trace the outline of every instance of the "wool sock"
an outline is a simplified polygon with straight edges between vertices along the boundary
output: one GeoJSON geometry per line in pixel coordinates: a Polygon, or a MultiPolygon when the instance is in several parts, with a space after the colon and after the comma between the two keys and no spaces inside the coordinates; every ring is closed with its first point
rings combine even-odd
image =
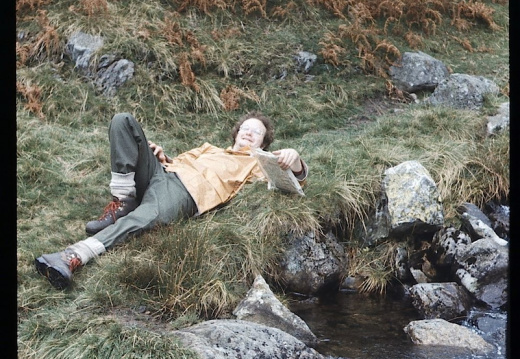
{"type": "Polygon", "coordinates": [[[126,174],[114,172],[111,172],[111,181],[109,185],[111,190],[111,194],[117,198],[122,199],[128,197],[136,197],[136,191],[134,178],[135,176],[135,172],[131,172],[126,174]]]}
{"type": "Polygon", "coordinates": [[[105,247],[100,241],[93,237],[90,237],[86,239],[78,242],[66,248],[73,251],[79,256],[81,260],[81,264],[84,265],[89,261],[94,258],[100,255],[106,251],[105,247]]]}

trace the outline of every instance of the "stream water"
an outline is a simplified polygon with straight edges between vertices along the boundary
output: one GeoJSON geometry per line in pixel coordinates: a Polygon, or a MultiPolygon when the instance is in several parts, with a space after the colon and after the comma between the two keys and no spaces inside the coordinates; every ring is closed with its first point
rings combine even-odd
{"type": "Polygon", "coordinates": [[[290,310],[304,320],[321,342],[315,349],[322,354],[336,358],[361,359],[478,359],[506,359],[505,348],[494,345],[497,349],[492,353],[485,355],[475,355],[467,350],[444,346],[425,346],[413,344],[403,329],[410,321],[422,319],[409,299],[386,297],[372,297],[353,292],[340,292],[315,301],[295,301],[290,304],[290,310]]]}

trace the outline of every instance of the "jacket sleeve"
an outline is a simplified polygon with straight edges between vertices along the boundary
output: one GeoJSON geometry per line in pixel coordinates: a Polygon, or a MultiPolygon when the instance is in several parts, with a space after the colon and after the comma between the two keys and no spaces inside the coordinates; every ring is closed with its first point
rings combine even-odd
{"type": "Polygon", "coordinates": [[[308,174],[309,169],[307,164],[306,163],[302,158],[301,161],[303,169],[301,173],[296,176],[296,178],[299,182],[302,187],[305,184],[308,174]]]}

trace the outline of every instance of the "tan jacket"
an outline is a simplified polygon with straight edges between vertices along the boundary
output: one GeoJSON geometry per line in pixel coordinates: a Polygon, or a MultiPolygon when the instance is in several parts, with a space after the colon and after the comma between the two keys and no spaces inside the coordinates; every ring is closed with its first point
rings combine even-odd
{"type": "MultiPolygon", "coordinates": [[[[227,202],[236,195],[246,182],[251,182],[255,180],[266,180],[255,158],[250,155],[250,149],[246,147],[234,152],[231,148],[223,149],[205,142],[202,146],[183,153],[174,158],[172,163],[164,163],[166,171],[176,173],[192,197],[198,208],[198,215],[227,202]]],[[[307,167],[304,163],[305,173],[306,178],[307,167]]]]}

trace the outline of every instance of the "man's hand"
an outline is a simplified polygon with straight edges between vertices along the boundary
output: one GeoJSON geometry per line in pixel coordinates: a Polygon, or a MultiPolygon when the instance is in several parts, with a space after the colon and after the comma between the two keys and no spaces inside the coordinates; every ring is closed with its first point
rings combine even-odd
{"type": "Polygon", "coordinates": [[[152,149],[154,154],[161,163],[171,163],[172,161],[164,152],[162,147],[150,141],[148,141],[148,144],[151,149],[152,149]]]}
{"type": "Polygon", "coordinates": [[[290,149],[283,149],[271,152],[278,157],[278,163],[283,170],[290,169],[292,171],[297,173],[303,170],[301,161],[300,156],[296,150],[288,148],[290,149]]]}

